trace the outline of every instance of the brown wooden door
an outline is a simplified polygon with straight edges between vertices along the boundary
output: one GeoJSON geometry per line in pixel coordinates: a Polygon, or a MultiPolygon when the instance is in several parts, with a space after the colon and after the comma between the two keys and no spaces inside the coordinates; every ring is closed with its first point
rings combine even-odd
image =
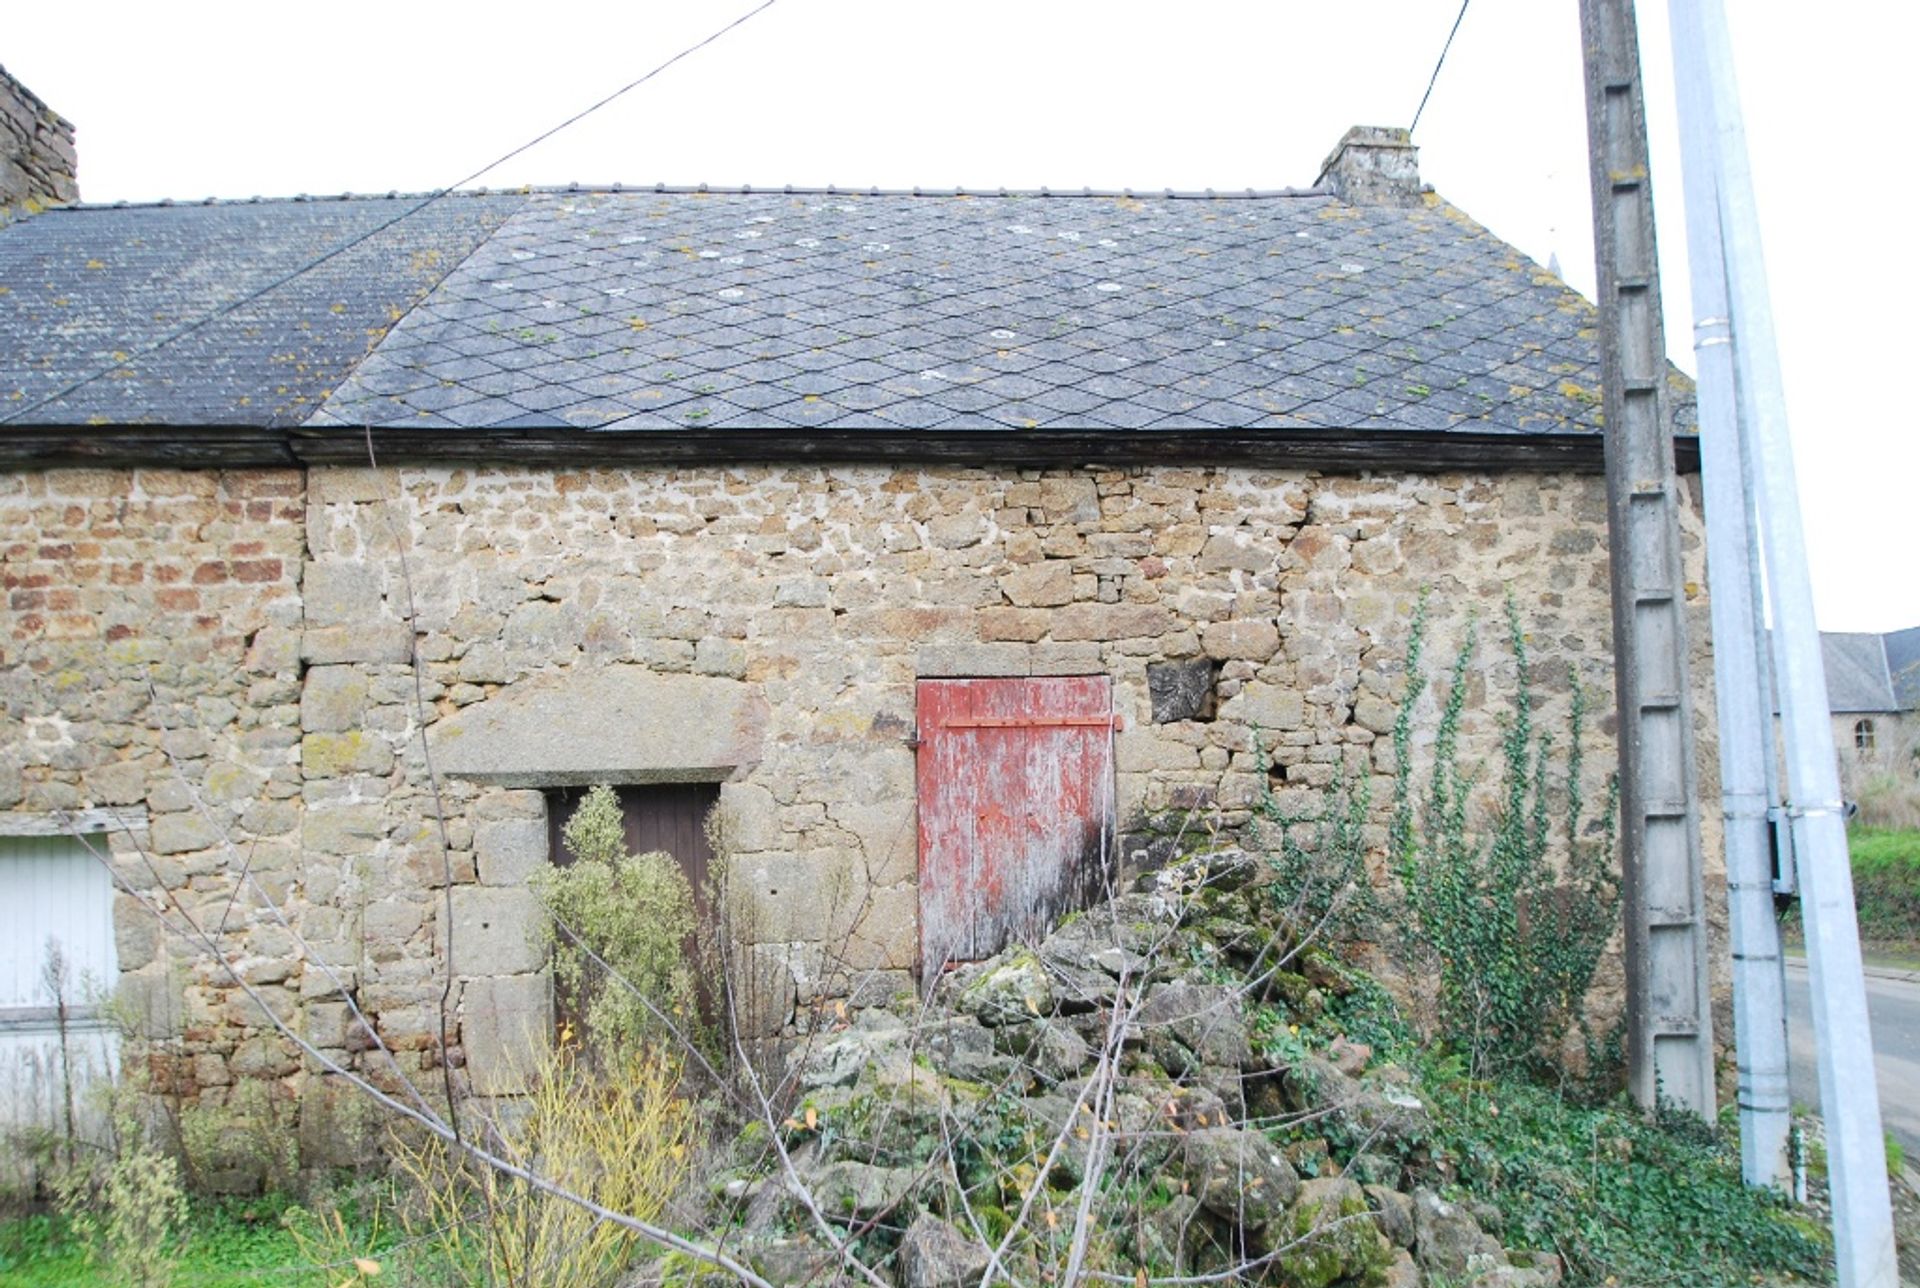
{"type": "Polygon", "coordinates": [[[918,687],[917,799],[920,846],[919,889],[922,969],[931,975],[950,963],[988,958],[1014,940],[1036,942],[1064,915],[1103,894],[1112,876],[1112,697],[1108,677],[923,680],[918,687]]]}
{"type": "MultiPolygon", "coordinates": [[[[666,852],[674,857],[691,883],[697,926],[686,942],[686,950],[698,973],[702,1009],[711,1017],[716,1013],[711,980],[703,969],[704,945],[712,943],[713,919],[711,877],[714,855],[706,829],[707,816],[718,803],[719,785],[712,783],[626,785],[614,788],[622,810],[624,841],[630,853],[666,852]]],[[[563,840],[563,828],[589,788],[571,787],[548,790],[549,853],[553,862],[562,866],[574,861],[563,840]]]]}

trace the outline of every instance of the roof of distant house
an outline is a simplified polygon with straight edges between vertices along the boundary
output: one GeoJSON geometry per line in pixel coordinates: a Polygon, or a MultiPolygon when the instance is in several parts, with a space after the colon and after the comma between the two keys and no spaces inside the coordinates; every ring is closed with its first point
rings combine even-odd
{"type": "Polygon", "coordinates": [[[1883,639],[1895,702],[1902,710],[1920,710],[1920,625],[1884,635],[1883,639]]]}
{"type": "MultiPolygon", "coordinates": [[[[1890,633],[1853,632],[1820,632],[1820,640],[1829,707],[1834,714],[1878,714],[1920,709],[1920,626],[1890,633]]],[[[1775,711],[1779,710],[1776,694],[1775,711]]]]}

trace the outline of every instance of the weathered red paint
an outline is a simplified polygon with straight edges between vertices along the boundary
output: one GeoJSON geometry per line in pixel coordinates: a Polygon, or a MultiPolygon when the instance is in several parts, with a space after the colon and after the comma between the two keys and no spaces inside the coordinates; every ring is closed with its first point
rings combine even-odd
{"type": "Polygon", "coordinates": [[[917,791],[920,849],[919,885],[922,968],[931,975],[949,963],[984,959],[1016,940],[1037,941],[1062,914],[1085,905],[1103,890],[1112,872],[1112,697],[1108,677],[1081,677],[923,680],[919,683],[917,791]]]}

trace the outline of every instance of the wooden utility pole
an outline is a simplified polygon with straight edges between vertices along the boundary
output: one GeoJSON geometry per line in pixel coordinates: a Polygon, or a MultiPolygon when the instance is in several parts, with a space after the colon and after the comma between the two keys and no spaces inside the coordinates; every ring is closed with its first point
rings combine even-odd
{"type": "Polygon", "coordinates": [[[1670,405],[1635,11],[1632,0],[1580,0],[1598,283],[1620,772],[1630,1088],[1640,1105],[1672,1104],[1712,1120],[1715,1103],[1700,835],[1670,405]]]}

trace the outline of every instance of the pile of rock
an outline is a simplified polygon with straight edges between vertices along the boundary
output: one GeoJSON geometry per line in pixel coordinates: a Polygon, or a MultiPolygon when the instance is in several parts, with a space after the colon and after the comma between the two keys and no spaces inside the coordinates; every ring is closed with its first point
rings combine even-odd
{"type": "Polygon", "coordinates": [[[1443,1176],[1427,1154],[1428,1113],[1410,1077],[1349,1040],[1309,1054],[1295,1032],[1347,978],[1315,950],[1303,950],[1263,886],[1258,861],[1233,850],[1182,863],[1062,925],[1035,948],[1016,948],[944,976],[927,1002],[861,1012],[792,1055],[794,1102],[781,1145],[719,1183],[759,1265],[771,1280],[829,1282],[837,1265],[826,1230],[884,1276],[909,1288],[974,1288],[988,1275],[1020,1283],[1059,1282],[1069,1262],[1130,1280],[1236,1272],[1246,1281],[1313,1287],[1434,1284],[1529,1288],[1560,1283],[1558,1259],[1506,1251],[1495,1236],[1498,1212],[1445,1201],[1428,1186],[1443,1176]]]}

